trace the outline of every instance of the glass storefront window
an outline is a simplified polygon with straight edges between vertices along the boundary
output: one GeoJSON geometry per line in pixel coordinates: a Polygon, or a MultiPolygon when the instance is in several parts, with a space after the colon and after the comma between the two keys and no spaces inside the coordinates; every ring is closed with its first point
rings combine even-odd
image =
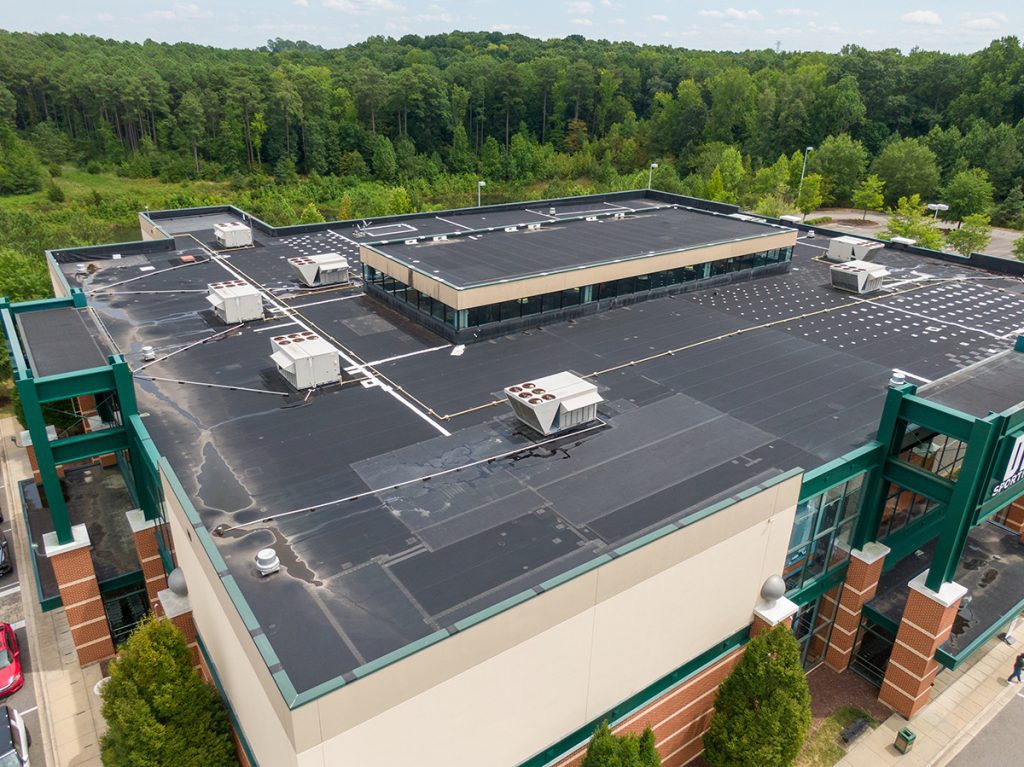
{"type": "Polygon", "coordinates": [[[784,578],[789,592],[797,590],[846,561],[849,556],[849,540],[860,512],[861,491],[865,475],[863,473],[799,503],[797,509],[784,571],[784,578]]]}

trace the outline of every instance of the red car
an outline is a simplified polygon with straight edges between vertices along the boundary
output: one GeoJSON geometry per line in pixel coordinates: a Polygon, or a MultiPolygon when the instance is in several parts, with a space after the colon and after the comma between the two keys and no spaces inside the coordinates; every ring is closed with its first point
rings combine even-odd
{"type": "Polygon", "coordinates": [[[0,627],[0,697],[7,697],[23,687],[24,679],[21,666],[20,653],[15,632],[9,623],[2,623],[0,627]]]}

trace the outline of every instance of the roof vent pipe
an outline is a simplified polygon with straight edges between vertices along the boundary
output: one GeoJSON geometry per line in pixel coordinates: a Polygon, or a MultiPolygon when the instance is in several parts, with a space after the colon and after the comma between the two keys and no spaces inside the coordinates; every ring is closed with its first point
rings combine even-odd
{"type": "Polygon", "coordinates": [[[142,347],[142,356],[144,361],[155,361],[156,357],[156,354],[153,346],[147,345],[142,347]]]}
{"type": "Polygon", "coordinates": [[[893,369],[891,376],[888,384],[890,388],[898,388],[904,386],[906,383],[906,379],[904,373],[897,369],[893,369]]]}
{"type": "Polygon", "coordinates": [[[256,567],[261,576],[266,576],[278,572],[280,568],[280,561],[274,549],[272,548],[266,548],[259,551],[256,556],[256,567]]]}

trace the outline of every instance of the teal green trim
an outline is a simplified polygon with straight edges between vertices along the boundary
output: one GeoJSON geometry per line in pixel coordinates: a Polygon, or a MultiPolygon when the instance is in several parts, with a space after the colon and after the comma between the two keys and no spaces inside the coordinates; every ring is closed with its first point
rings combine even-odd
{"type": "Polygon", "coordinates": [[[36,397],[36,390],[33,378],[17,377],[16,386],[22,403],[25,420],[32,440],[36,462],[44,489],[51,518],[58,543],[62,544],[71,543],[73,538],[70,520],[60,480],[57,475],[56,465],[51,449],[49,438],[39,402],[36,397]]]}
{"type": "MultiPolygon", "coordinates": [[[[36,544],[30,539],[29,544],[30,554],[29,558],[32,564],[33,578],[37,599],[43,612],[49,611],[60,608],[62,604],[59,596],[44,598],[41,585],[36,544]]],[[[18,495],[21,507],[21,513],[25,529],[31,533],[32,529],[27,508],[24,501],[23,486],[33,480],[26,479],[18,482],[18,495]]]]}
{"type": "Polygon", "coordinates": [[[766,489],[782,483],[794,477],[804,475],[804,468],[798,467],[793,468],[766,480],[760,483],[759,488],[766,489]]]}
{"type": "Polygon", "coordinates": [[[539,587],[543,590],[549,590],[553,588],[577,577],[611,560],[609,555],[605,554],[594,558],[574,568],[541,583],[539,587]]]}
{"type": "Polygon", "coordinates": [[[908,384],[900,387],[890,387],[887,392],[880,419],[876,439],[882,446],[878,465],[868,473],[862,492],[862,500],[861,511],[851,538],[852,548],[861,548],[876,537],[884,510],[888,486],[883,476],[884,458],[899,452],[905,432],[906,424],[900,417],[901,405],[904,397],[916,393],[916,387],[908,384]]]}
{"type": "Polygon", "coordinates": [[[801,606],[814,601],[827,591],[843,582],[845,579],[849,564],[848,560],[836,566],[821,576],[812,580],[793,592],[785,594],[788,599],[801,606]]]}
{"type": "Polygon", "coordinates": [[[50,442],[50,448],[54,463],[58,465],[62,465],[85,459],[129,449],[129,443],[126,431],[123,427],[112,427],[103,430],[75,435],[50,442]]]}
{"type": "Polygon", "coordinates": [[[899,623],[884,615],[873,608],[868,603],[862,607],[862,615],[863,617],[880,626],[894,636],[898,633],[899,623]]]}
{"type": "Polygon", "coordinates": [[[182,507],[190,523],[194,526],[202,526],[202,521],[195,508],[181,484],[173,469],[165,457],[159,457],[159,465],[161,473],[170,486],[172,491],[182,507]]]}
{"type": "Polygon", "coordinates": [[[42,612],[47,612],[63,608],[62,601],[58,595],[44,599],[40,599],[40,607],[42,612]]]}
{"type": "Polygon", "coordinates": [[[233,575],[225,575],[220,578],[224,587],[239,613],[247,630],[251,632],[260,628],[259,623],[244,597],[233,575]]]}
{"type": "Polygon", "coordinates": [[[12,363],[14,379],[28,375],[28,366],[15,326],[11,304],[4,298],[0,303],[0,319],[2,323],[7,347],[12,363]]]}
{"type": "Polygon", "coordinates": [[[1024,481],[1020,481],[1013,485],[996,496],[994,496],[983,502],[978,508],[976,523],[982,522],[994,515],[1010,504],[1024,496],[1024,481]]]}
{"type": "Polygon", "coordinates": [[[719,662],[730,653],[747,642],[750,637],[750,626],[746,626],[704,652],[670,672],[639,692],[604,713],[578,728],[568,735],[519,765],[519,767],[547,767],[561,758],[582,746],[590,737],[595,729],[605,720],[613,726],[646,706],[670,690],[719,662]]]}
{"type": "Polygon", "coordinates": [[[882,539],[881,543],[890,548],[891,552],[886,558],[883,570],[887,571],[891,569],[902,559],[920,548],[938,535],[945,525],[945,508],[940,506],[914,522],[882,539]]]}
{"type": "Polygon", "coordinates": [[[228,714],[236,735],[246,757],[252,767],[260,767],[254,755],[228,696],[221,682],[218,671],[207,650],[201,636],[197,636],[197,644],[213,682],[225,703],[228,714]]]}
{"type": "Polygon", "coordinates": [[[678,527],[672,523],[650,533],[620,546],[614,550],[615,555],[620,556],[642,547],[664,536],[677,531],[678,527]]]}
{"type": "Polygon", "coordinates": [[[115,384],[112,368],[108,366],[104,366],[76,371],[69,373],[38,378],[34,379],[37,390],[37,395],[40,402],[45,403],[64,400],[79,396],[113,391],[115,384]]]}
{"type": "Polygon", "coordinates": [[[117,590],[128,586],[137,585],[144,586],[145,582],[145,578],[142,569],[138,570],[98,582],[99,589],[101,593],[105,593],[117,590]]]}
{"type": "Polygon", "coordinates": [[[280,664],[280,660],[273,648],[269,640],[265,634],[259,633],[254,636],[253,639],[260,653],[267,665],[271,668],[280,664]]]}
{"type": "Polygon", "coordinates": [[[1017,616],[1024,610],[1024,599],[1022,599],[992,625],[954,656],[940,649],[936,651],[935,659],[945,667],[951,669],[955,669],[968,660],[983,646],[1003,629],[1017,616]]]}
{"type": "Polygon", "coordinates": [[[884,464],[884,478],[890,482],[904,489],[912,491],[938,503],[948,505],[955,489],[955,484],[949,480],[938,476],[924,468],[904,461],[895,457],[889,457],[884,464]]]}
{"type": "Polygon", "coordinates": [[[10,304],[13,313],[18,314],[27,312],[40,311],[61,308],[75,308],[75,299],[73,295],[66,297],[54,297],[21,302],[10,304]]]}
{"type": "Polygon", "coordinates": [[[295,688],[287,674],[282,668],[272,673],[272,677],[282,696],[286,704],[290,709],[295,707],[298,694],[295,688]]]}
{"type": "Polygon", "coordinates": [[[804,474],[800,497],[800,501],[805,501],[853,478],[865,472],[878,468],[885,454],[884,445],[880,442],[875,441],[845,454],[834,460],[804,474]]]}
{"type": "Polygon", "coordinates": [[[62,286],[66,294],[71,295],[72,289],[66,278],[53,255],[51,250],[45,250],[45,256],[49,269],[51,275],[55,276],[62,286]]]}
{"type": "Polygon", "coordinates": [[[918,425],[937,432],[954,437],[965,442],[969,439],[973,425],[976,419],[950,407],[912,394],[903,397],[901,412],[901,417],[909,423],[918,425]]]}
{"type": "Polygon", "coordinates": [[[448,630],[440,630],[432,633],[355,669],[352,673],[358,678],[366,676],[399,660],[414,654],[419,651],[435,644],[451,635],[448,630]]]}
{"type": "Polygon", "coordinates": [[[455,623],[454,628],[459,631],[464,630],[516,605],[528,600],[536,595],[535,590],[529,589],[506,599],[484,610],[479,611],[455,623]]]}
{"type": "Polygon", "coordinates": [[[953,580],[976,514],[982,492],[987,488],[992,471],[994,449],[1005,424],[1005,416],[991,415],[985,419],[975,421],[969,437],[959,476],[946,513],[947,522],[939,538],[926,579],[926,587],[938,592],[942,585],[953,580]]]}

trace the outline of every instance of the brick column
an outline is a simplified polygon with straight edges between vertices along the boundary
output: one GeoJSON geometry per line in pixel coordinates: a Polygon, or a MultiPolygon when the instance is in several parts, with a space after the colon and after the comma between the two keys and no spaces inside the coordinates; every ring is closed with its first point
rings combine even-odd
{"type": "Polygon", "coordinates": [[[755,609],[751,630],[752,637],[767,629],[784,622],[791,626],[792,620],[799,608],[796,604],[783,596],[773,600],[762,598],[755,609]]]}
{"type": "Polygon", "coordinates": [[[925,585],[927,571],[910,582],[910,589],[880,694],[879,700],[907,719],[913,717],[929,700],[932,683],[939,670],[939,665],[934,659],[934,653],[949,636],[962,599],[968,590],[956,583],[945,583],[937,593],[925,585]]]}
{"type": "Polygon", "coordinates": [[[80,664],[84,666],[114,655],[114,648],[90,552],[91,547],[85,524],[72,527],[73,541],[67,544],[58,544],[55,532],[43,535],[44,550],[52,565],[80,664]]]}
{"type": "Polygon", "coordinates": [[[863,606],[875,596],[886,556],[890,553],[890,548],[878,543],[868,543],[861,549],[854,549],[850,554],[850,560],[845,581],[840,592],[839,605],[825,659],[826,664],[835,671],[842,672],[848,667],[861,618],[863,606]]]}
{"type": "Polygon", "coordinates": [[[159,591],[158,602],[164,617],[172,623],[185,637],[193,658],[193,664],[201,675],[207,678],[208,673],[202,660],[197,641],[197,630],[192,615],[191,605],[187,593],[183,595],[176,593],[168,587],[159,591]]]}
{"type": "Polygon", "coordinates": [[[162,590],[167,588],[167,580],[155,532],[156,520],[146,520],[142,511],[138,509],[133,509],[126,513],[133,535],[138,559],[144,576],[147,593],[150,601],[151,608],[155,610],[159,603],[159,594],[162,590]]]}
{"type": "Polygon", "coordinates": [[[1012,503],[1007,511],[1005,526],[1019,534],[1023,543],[1024,541],[1024,497],[1012,503]]]}

